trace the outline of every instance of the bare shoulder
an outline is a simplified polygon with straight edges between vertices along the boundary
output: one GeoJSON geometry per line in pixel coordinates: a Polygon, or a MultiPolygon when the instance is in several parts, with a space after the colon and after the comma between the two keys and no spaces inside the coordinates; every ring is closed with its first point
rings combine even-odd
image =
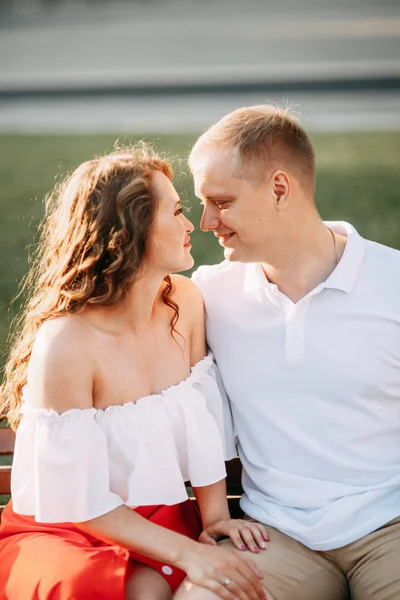
{"type": "Polygon", "coordinates": [[[181,275],[173,275],[173,282],[176,288],[176,293],[175,298],[180,310],[180,314],[187,324],[187,328],[189,333],[190,347],[190,355],[191,365],[194,365],[204,357],[206,353],[205,331],[204,308],[203,299],[201,293],[195,284],[189,279],[181,275]]]}
{"type": "Polygon", "coordinates": [[[74,357],[84,351],[86,344],[87,328],[84,322],[75,315],[71,315],[50,319],[43,323],[36,336],[33,348],[32,356],[37,356],[47,360],[51,360],[57,362],[61,359],[74,360],[74,357]]]}
{"type": "Polygon", "coordinates": [[[29,392],[35,406],[54,410],[62,412],[71,408],[88,408],[92,405],[93,363],[91,359],[90,344],[87,339],[88,331],[84,323],[74,315],[59,317],[46,321],[40,328],[36,336],[28,368],[28,382],[29,392]]]}
{"type": "Polygon", "coordinates": [[[180,308],[184,309],[188,308],[191,314],[195,313],[201,315],[204,311],[203,299],[200,291],[196,285],[189,278],[182,275],[172,275],[171,278],[176,290],[175,294],[175,298],[180,308]]]}

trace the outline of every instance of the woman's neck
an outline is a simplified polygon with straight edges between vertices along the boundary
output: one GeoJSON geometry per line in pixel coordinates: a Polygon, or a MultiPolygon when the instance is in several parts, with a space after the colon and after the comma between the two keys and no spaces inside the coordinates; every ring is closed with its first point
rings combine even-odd
{"type": "Polygon", "coordinates": [[[101,306],[88,309],[87,316],[92,320],[101,321],[102,327],[104,326],[115,332],[131,330],[136,333],[148,329],[157,316],[162,296],[162,292],[164,284],[163,279],[160,275],[151,275],[145,273],[136,281],[131,286],[126,296],[116,305],[109,307],[105,307],[101,306]]]}

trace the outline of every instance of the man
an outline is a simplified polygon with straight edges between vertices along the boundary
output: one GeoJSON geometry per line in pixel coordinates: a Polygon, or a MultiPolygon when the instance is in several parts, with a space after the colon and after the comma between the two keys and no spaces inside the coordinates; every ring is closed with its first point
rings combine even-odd
{"type": "Polygon", "coordinates": [[[315,169],[313,148],[302,126],[289,111],[264,105],[239,109],[227,115],[198,139],[189,158],[196,194],[205,206],[200,227],[215,234],[224,249],[225,261],[218,265],[199,268],[193,277],[202,292],[206,308],[208,342],[214,354],[230,400],[240,457],[244,468],[242,508],[247,516],[268,525],[271,540],[268,550],[252,557],[265,575],[263,583],[277,600],[400,600],[400,252],[363,239],[349,223],[321,221],[314,202],[315,169]]]}

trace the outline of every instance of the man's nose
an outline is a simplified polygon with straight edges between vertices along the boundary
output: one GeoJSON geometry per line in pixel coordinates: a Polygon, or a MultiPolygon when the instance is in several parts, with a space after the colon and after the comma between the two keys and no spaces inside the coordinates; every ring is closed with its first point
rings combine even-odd
{"type": "Polygon", "coordinates": [[[203,212],[200,223],[200,227],[202,231],[210,231],[214,230],[218,227],[219,223],[218,213],[212,208],[204,207],[203,212]]]}

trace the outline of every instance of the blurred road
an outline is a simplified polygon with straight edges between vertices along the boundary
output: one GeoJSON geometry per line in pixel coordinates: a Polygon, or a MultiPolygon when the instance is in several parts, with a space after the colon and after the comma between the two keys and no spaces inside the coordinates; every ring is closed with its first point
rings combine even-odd
{"type": "Polygon", "coordinates": [[[84,133],[109,132],[118,134],[139,133],[157,134],[202,131],[229,111],[238,107],[272,101],[281,104],[289,104],[299,112],[301,120],[308,130],[326,131],[333,130],[400,130],[400,91],[383,93],[375,92],[356,94],[317,94],[297,93],[286,96],[254,94],[185,96],[157,96],[133,98],[119,97],[92,99],[24,100],[0,102],[0,132],[22,132],[39,133],[43,132],[84,133]]]}
{"type": "Polygon", "coordinates": [[[37,0],[14,0],[14,13],[0,12],[0,130],[93,130],[126,129],[146,131],[197,130],[233,107],[273,99],[297,104],[306,121],[314,128],[400,128],[400,2],[393,0],[287,0],[147,0],[103,2],[89,0],[85,3],[57,1],[53,10],[41,11],[37,0]]]}

